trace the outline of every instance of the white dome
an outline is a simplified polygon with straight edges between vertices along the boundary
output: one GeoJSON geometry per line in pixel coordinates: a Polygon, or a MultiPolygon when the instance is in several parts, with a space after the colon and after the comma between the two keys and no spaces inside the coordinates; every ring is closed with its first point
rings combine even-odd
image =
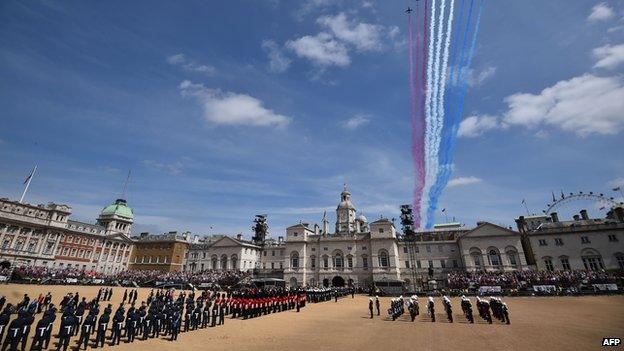
{"type": "Polygon", "coordinates": [[[358,217],[357,215],[357,220],[361,221],[362,222],[367,222],[367,218],[362,214],[361,213],[358,217]]]}

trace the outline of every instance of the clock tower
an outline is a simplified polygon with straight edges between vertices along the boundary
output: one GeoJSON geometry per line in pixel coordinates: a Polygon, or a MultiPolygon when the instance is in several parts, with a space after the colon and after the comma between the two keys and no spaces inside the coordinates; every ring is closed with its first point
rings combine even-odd
{"type": "Polygon", "coordinates": [[[341,201],[338,206],[336,210],[336,234],[344,235],[347,234],[354,233],[356,230],[355,222],[356,218],[356,210],[350,199],[351,194],[347,189],[346,183],[343,190],[341,194],[341,201]]]}

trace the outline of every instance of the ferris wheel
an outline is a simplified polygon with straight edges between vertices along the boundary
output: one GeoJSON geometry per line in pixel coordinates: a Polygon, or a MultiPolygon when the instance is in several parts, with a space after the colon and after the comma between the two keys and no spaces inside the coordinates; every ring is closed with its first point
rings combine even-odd
{"type": "Polygon", "coordinates": [[[546,209],[542,211],[544,214],[549,215],[557,209],[561,207],[566,204],[577,201],[588,201],[593,202],[599,205],[601,210],[606,209],[611,209],[619,206],[623,206],[624,204],[623,202],[617,202],[613,197],[609,197],[601,193],[597,194],[592,192],[585,193],[581,191],[582,192],[576,193],[570,193],[567,195],[562,192],[560,198],[556,199],[553,193],[553,202],[546,204],[546,209]]]}

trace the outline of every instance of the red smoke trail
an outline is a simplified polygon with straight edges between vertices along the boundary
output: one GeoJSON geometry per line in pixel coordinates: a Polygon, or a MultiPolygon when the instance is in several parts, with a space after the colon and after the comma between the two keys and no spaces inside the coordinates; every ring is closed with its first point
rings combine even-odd
{"type": "MultiPolygon", "coordinates": [[[[410,108],[412,131],[412,153],[415,172],[413,208],[414,224],[416,228],[420,228],[421,216],[421,203],[425,181],[424,144],[425,130],[423,105],[424,107],[424,90],[422,85],[424,84],[424,64],[425,56],[420,56],[420,42],[421,34],[417,35],[416,42],[414,42],[412,19],[410,14],[408,17],[408,41],[410,108]]],[[[417,1],[415,14],[418,25],[419,6],[417,1]]],[[[425,5],[424,13],[426,24],[427,18],[426,9],[428,0],[425,5]]],[[[422,36],[426,38],[426,34],[422,36]]]]}

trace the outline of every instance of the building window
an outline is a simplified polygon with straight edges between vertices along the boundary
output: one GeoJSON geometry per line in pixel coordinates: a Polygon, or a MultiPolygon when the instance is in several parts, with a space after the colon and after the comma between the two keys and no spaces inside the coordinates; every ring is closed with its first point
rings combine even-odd
{"type": "Polygon", "coordinates": [[[410,262],[409,261],[405,261],[405,268],[410,268],[410,262]]]}
{"type": "Polygon", "coordinates": [[[446,268],[446,261],[444,260],[440,260],[441,266],[441,268],[446,268]]]}
{"type": "Polygon", "coordinates": [[[368,261],[367,256],[362,256],[362,262],[363,268],[367,269],[368,267],[368,261]]]}
{"type": "Polygon", "coordinates": [[[347,255],[347,262],[348,268],[353,268],[353,257],[349,255],[348,257],[347,255]]]}
{"type": "Polygon", "coordinates": [[[608,234],[609,241],[612,242],[618,242],[618,239],[616,235],[614,234],[610,234],[609,236],[608,234]]]}
{"type": "Polygon", "coordinates": [[[539,239],[539,246],[547,246],[547,243],[545,239],[539,239]]]}
{"type": "Polygon", "coordinates": [[[604,265],[602,261],[602,258],[598,256],[595,256],[591,257],[583,257],[582,259],[586,270],[596,271],[604,269],[604,265]]]}
{"type": "Polygon", "coordinates": [[[67,256],[69,252],[69,248],[68,247],[64,247],[62,252],[62,256],[67,256]]]}
{"type": "Polygon", "coordinates": [[[367,247],[366,246],[362,246],[362,250],[367,250],[367,247]]]}
{"type": "Polygon", "coordinates": [[[403,247],[403,251],[404,253],[408,253],[408,249],[405,245],[405,247],[403,247]]]}
{"type": "Polygon", "coordinates": [[[560,260],[563,270],[569,270],[571,269],[569,261],[570,260],[566,257],[561,257],[560,260]]]}
{"type": "Polygon", "coordinates": [[[432,260],[428,260],[428,266],[429,268],[433,268],[433,261],[432,260]]]}
{"type": "Polygon", "coordinates": [[[415,253],[419,253],[419,246],[416,246],[415,244],[414,249],[415,253]]]}
{"type": "Polygon", "coordinates": [[[592,242],[588,239],[590,238],[586,236],[582,236],[581,238],[581,242],[582,244],[586,244],[592,242]]]}
{"type": "Polygon", "coordinates": [[[492,250],[489,251],[489,255],[488,255],[490,262],[491,265],[494,266],[500,266],[501,264],[500,256],[497,251],[492,249],[492,250]]]}
{"type": "Polygon", "coordinates": [[[458,261],[456,260],[451,261],[453,262],[453,268],[458,268],[458,261]]]}
{"type": "Polygon", "coordinates": [[[329,258],[326,254],[324,257],[323,255],[323,267],[324,269],[328,269],[329,265],[329,258]]]}
{"type": "Polygon", "coordinates": [[[516,254],[512,252],[508,252],[507,255],[508,253],[509,262],[511,266],[516,266],[517,264],[516,258],[516,254]]]}
{"type": "Polygon", "coordinates": [[[560,246],[564,245],[563,244],[563,242],[561,238],[557,238],[553,239],[555,240],[555,245],[560,246]]]}
{"type": "Polygon", "coordinates": [[[274,266],[274,262],[271,262],[271,269],[272,269],[276,268],[274,266]]]}
{"type": "Polygon", "coordinates": [[[298,252],[292,252],[291,255],[291,267],[297,269],[295,268],[299,268],[299,257],[298,252]]]}
{"type": "Polygon", "coordinates": [[[547,271],[553,271],[554,269],[552,261],[550,258],[545,258],[544,261],[545,266],[547,271]]]}
{"type": "Polygon", "coordinates": [[[427,253],[431,253],[431,247],[428,245],[425,246],[426,250],[427,253]]]}
{"type": "Polygon", "coordinates": [[[416,261],[417,267],[418,268],[420,269],[421,268],[421,264],[420,260],[418,260],[416,261]]]}
{"type": "Polygon", "coordinates": [[[315,252],[315,248],[314,247],[310,249],[312,250],[310,251],[315,252]]]}
{"type": "Polygon", "coordinates": [[[384,229],[383,228],[379,228],[378,232],[380,233],[384,233],[384,229]]]}
{"type": "Polygon", "coordinates": [[[275,252],[276,251],[272,250],[272,255],[270,256],[275,256],[275,252]]]}
{"type": "Polygon", "coordinates": [[[389,266],[389,262],[388,253],[384,250],[383,250],[379,252],[379,266],[384,268],[389,266]]]}
{"type": "Polygon", "coordinates": [[[624,270],[624,254],[619,253],[621,254],[616,254],[616,259],[620,270],[624,270]]]}
{"type": "Polygon", "coordinates": [[[474,265],[477,267],[481,267],[480,256],[476,255],[473,255],[474,265]]]}
{"type": "Polygon", "coordinates": [[[442,245],[438,245],[438,252],[441,252],[439,253],[443,252],[443,246],[442,245]]]}
{"type": "Polygon", "coordinates": [[[342,269],[344,267],[344,263],[342,254],[341,253],[337,253],[334,258],[334,267],[338,269],[342,269]]]}
{"type": "Polygon", "coordinates": [[[316,268],[316,258],[315,256],[311,256],[311,268],[314,268],[312,269],[316,268]]]}

